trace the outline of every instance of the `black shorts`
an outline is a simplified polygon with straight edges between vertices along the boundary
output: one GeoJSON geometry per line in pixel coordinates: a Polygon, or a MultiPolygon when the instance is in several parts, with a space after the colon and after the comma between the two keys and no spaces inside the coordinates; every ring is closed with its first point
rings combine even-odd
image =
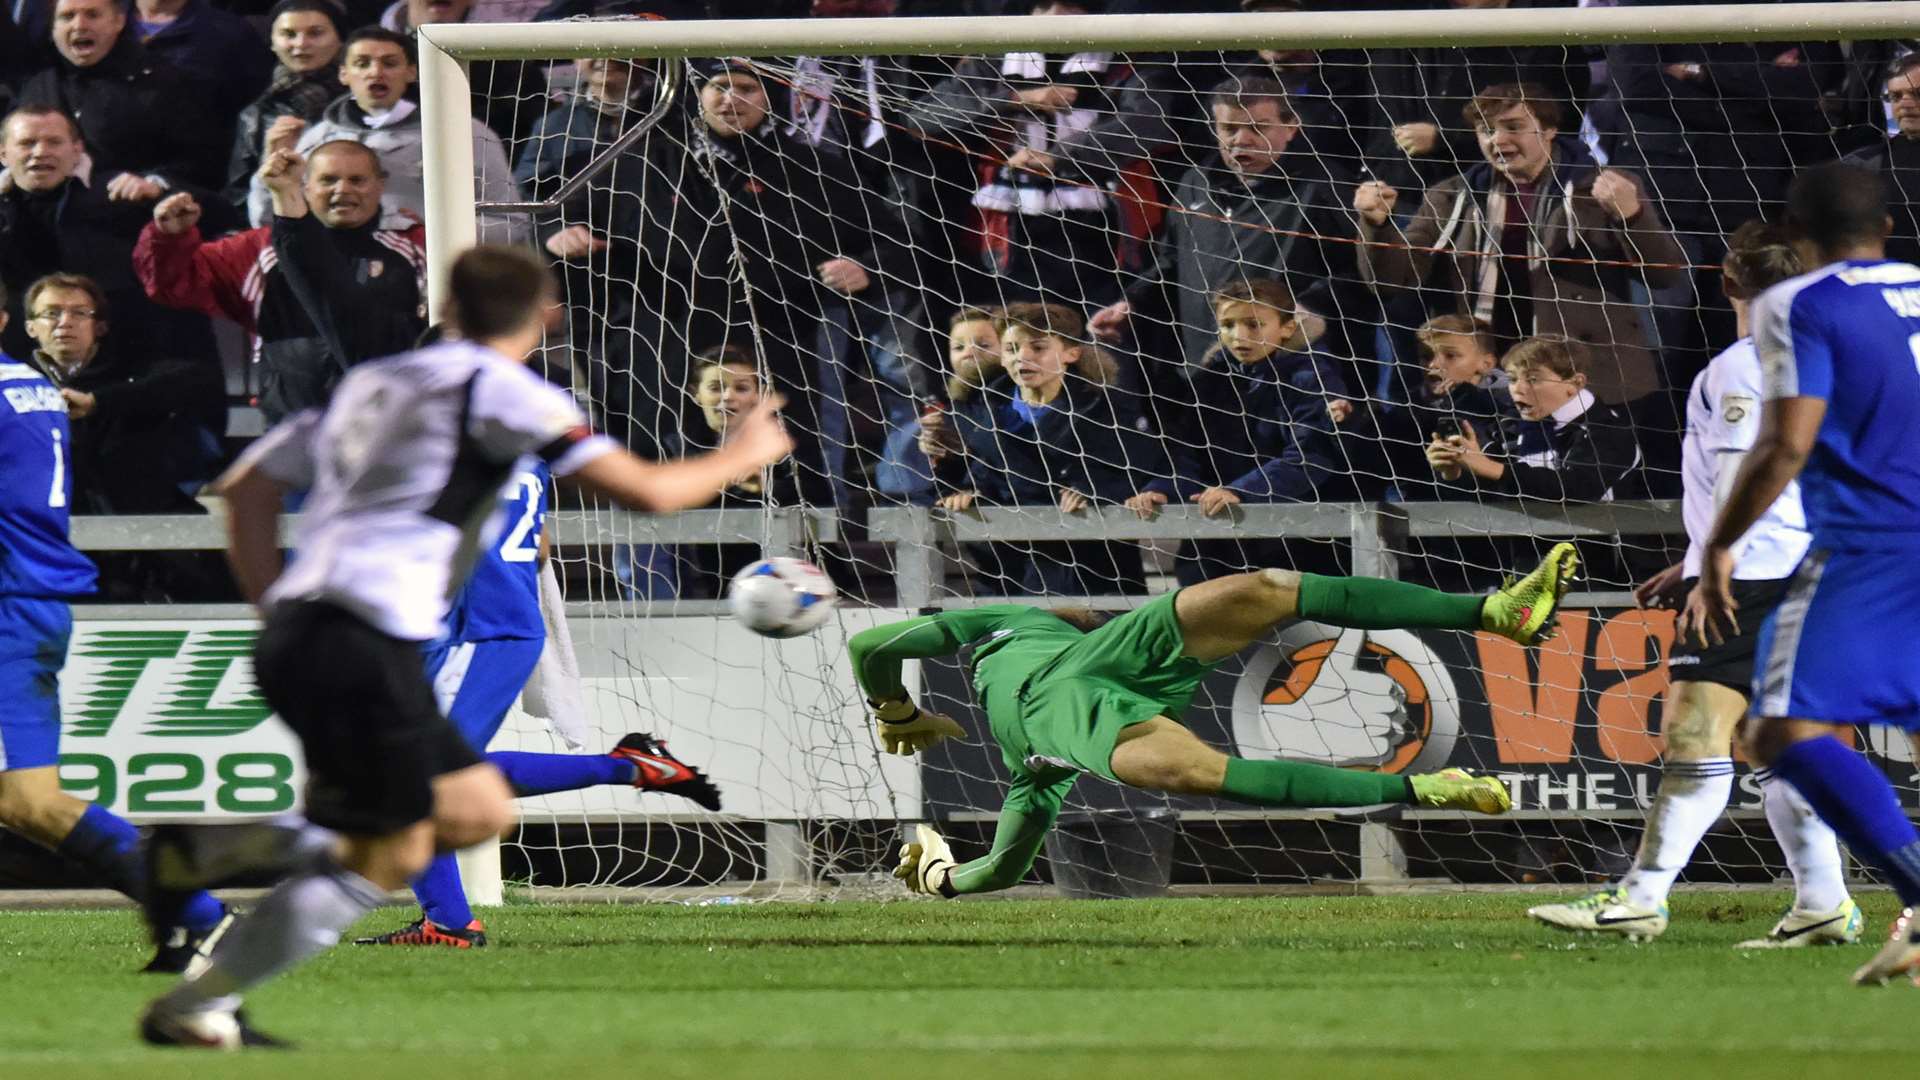
{"type": "Polygon", "coordinates": [[[482,760],[441,713],[426,675],[421,644],[385,635],[354,614],[332,604],[311,601],[283,605],[269,617],[255,647],[256,680],[267,702],[300,739],[309,775],[306,816],[315,823],[343,833],[366,836],[390,833],[432,816],[434,777],[478,764],[482,760]]]}
{"type": "MultiPolygon", "coordinates": [[[[1727,637],[1720,644],[1702,646],[1695,640],[1676,637],[1670,649],[1668,663],[1670,678],[1674,681],[1706,682],[1726,686],[1751,698],[1755,655],[1761,626],[1785,596],[1790,579],[1737,580],[1733,581],[1733,596],[1739,607],[1736,613],[1741,632],[1727,637]]],[[[1682,585],[1689,593],[1698,579],[1687,579],[1682,585]]]]}

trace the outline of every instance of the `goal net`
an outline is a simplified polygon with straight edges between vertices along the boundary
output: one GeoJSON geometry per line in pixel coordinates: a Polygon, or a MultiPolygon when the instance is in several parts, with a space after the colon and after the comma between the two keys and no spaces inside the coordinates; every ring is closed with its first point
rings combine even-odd
{"type": "MultiPolygon", "coordinates": [[[[1246,15],[680,22],[625,19],[423,29],[430,247],[438,268],[496,218],[526,219],[564,283],[568,322],[542,357],[610,432],[647,457],[701,452],[760,394],[783,393],[797,454],[694,515],[660,520],[561,497],[553,527],[592,743],[652,730],[720,779],[726,812],[606,791],[536,800],[505,859],[508,875],[543,884],[676,887],[691,896],[798,895],[882,885],[903,822],[937,821],[964,859],[985,851],[1008,776],[958,657],[923,662],[909,685],[971,732],[914,762],[880,754],[844,657],[852,632],[929,610],[1002,602],[1126,611],[1167,590],[1251,567],[1395,577],[1460,592],[1489,591],[1561,539],[1577,541],[1587,572],[1554,640],[1531,652],[1488,634],[1289,625],[1210,675],[1184,722],[1223,751],[1401,773],[1468,766],[1508,783],[1517,811],[1500,820],[1394,807],[1277,811],[1145,793],[1086,777],[1028,880],[1097,896],[1196,885],[1442,878],[1487,883],[1607,881],[1628,864],[1661,775],[1673,611],[1636,604],[1635,586],[1681,560],[1684,418],[1733,427],[1759,404],[1735,391],[1712,401],[1694,378],[1743,331],[1720,269],[1738,228],[1778,214],[1794,170],[1853,154],[1893,175],[1920,129],[1920,64],[1903,66],[1920,4],[1296,13],[1277,1],[1246,15]],[[796,641],[755,638],[724,615],[728,575],[763,553],[801,554],[829,570],[843,593],[835,623],[796,641]],[[476,118],[506,138],[518,201],[473,202],[508,180],[470,148],[476,118]]],[[[1728,813],[1705,838],[1687,881],[1772,881],[1783,869],[1743,761],[1728,813]]],[[[1863,732],[1861,746],[1913,795],[1910,749],[1863,732]]],[[[1893,255],[1916,252],[1915,219],[1899,204],[1893,255]]],[[[517,721],[507,738],[543,749],[558,737],[517,721]]]]}

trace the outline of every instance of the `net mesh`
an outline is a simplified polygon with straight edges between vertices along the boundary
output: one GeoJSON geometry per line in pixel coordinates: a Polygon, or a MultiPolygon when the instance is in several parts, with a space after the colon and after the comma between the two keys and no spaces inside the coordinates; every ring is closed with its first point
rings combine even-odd
{"type": "MultiPolygon", "coordinates": [[[[727,490],[710,535],[661,541],[648,523],[586,501],[586,534],[556,549],[570,599],[596,738],[654,729],[721,777],[730,813],[704,816],[661,796],[559,795],[534,805],[508,866],[540,883],[815,889],[879,881],[900,819],[940,819],[964,858],[983,850],[1007,775],[956,661],[927,661],[918,676],[925,701],[963,717],[974,737],[910,763],[881,759],[866,729],[843,649],[858,628],[925,609],[1002,600],[1126,610],[1165,590],[1252,567],[1384,575],[1472,593],[1530,566],[1552,540],[1577,537],[1588,575],[1555,641],[1532,653],[1485,634],[1369,632],[1298,623],[1220,668],[1185,721],[1227,751],[1402,772],[1461,765],[1500,775],[1519,811],[1502,821],[1445,814],[1270,812],[1083,781],[1034,876],[1088,892],[1410,874],[1481,882],[1605,880],[1625,868],[1658,780],[1673,613],[1636,608],[1631,589],[1681,558],[1681,424],[1696,374],[1741,332],[1718,273],[1735,227],[1778,212],[1794,170],[1849,154],[1897,164],[1920,117],[1894,42],[1786,42],[1760,45],[1449,47],[1388,50],[789,57],[473,63],[476,114],[506,136],[517,198],[555,201],[533,214],[481,212],[530,230],[565,280],[568,332],[544,354],[550,377],[577,388],[608,431],[650,458],[708,449],[753,397],[777,389],[800,447],[790,462],[727,490]],[[838,623],[797,642],[752,638],[715,609],[729,575],[767,550],[806,555],[830,571],[844,595],[838,623]]],[[[1758,816],[1759,788],[1742,764],[1731,815],[1708,836],[1689,878],[1770,881],[1783,865],[1758,816]]],[[[1884,740],[1864,743],[1913,799],[1912,753],[1884,740]]],[[[1919,232],[1897,182],[1894,257],[1913,257],[1919,232]]]]}

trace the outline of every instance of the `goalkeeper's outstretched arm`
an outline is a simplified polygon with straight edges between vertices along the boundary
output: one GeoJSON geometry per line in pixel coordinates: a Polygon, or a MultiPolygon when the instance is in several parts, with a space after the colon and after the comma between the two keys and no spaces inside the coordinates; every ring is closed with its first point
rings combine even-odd
{"type": "Polygon", "coordinates": [[[1030,776],[1017,775],[1001,811],[992,847],[986,855],[965,863],[956,863],[944,839],[928,826],[918,826],[916,840],[904,846],[897,874],[911,890],[946,897],[1004,890],[1024,880],[1076,777],[1071,776],[1047,786],[1036,785],[1030,776]]]}
{"type": "Polygon", "coordinates": [[[924,750],[944,738],[962,736],[965,730],[947,716],[921,710],[908,695],[900,677],[904,660],[950,655],[968,643],[988,634],[1003,624],[1008,611],[1004,607],[940,613],[874,627],[855,635],[849,645],[855,676],[873,712],[884,751],[908,756],[924,750]]]}

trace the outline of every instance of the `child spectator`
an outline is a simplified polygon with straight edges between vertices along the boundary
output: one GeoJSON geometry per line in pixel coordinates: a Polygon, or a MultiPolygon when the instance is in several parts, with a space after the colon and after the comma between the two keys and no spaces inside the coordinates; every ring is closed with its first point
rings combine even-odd
{"type": "MultiPolygon", "coordinates": [[[[1009,305],[995,322],[1001,336],[1001,363],[1012,385],[989,385],[954,411],[952,419],[960,450],[941,459],[942,480],[950,492],[935,504],[950,511],[965,511],[979,504],[1054,506],[1071,515],[1102,501],[1119,502],[1135,489],[1131,466],[1149,460],[1155,449],[1140,437],[1132,417],[1117,416],[1107,389],[1117,375],[1117,365],[1104,351],[1085,343],[1082,316],[1064,305],[1026,303],[1009,305]]],[[[1010,585],[1025,593],[1079,595],[1142,591],[1143,573],[1137,545],[1094,540],[992,545],[987,571],[1003,590],[1010,585]]]]}
{"type": "MultiPolygon", "coordinates": [[[[1172,469],[1141,487],[1126,503],[1141,517],[1150,518],[1171,501],[1190,501],[1209,517],[1223,515],[1237,504],[1353,499],[1352,470],[1335,429],[1338,406],[1351,398],[1345,381],[1336,366],[1317,353],[1294,350],[1303,343],[1292,293],[1277,279],[1259,279],[1228,284],[1211,294],[1219,342],[1189,366],[1183,391],[1160,399],[1160,428],[1172,469]]],[[[1175,571],[1184,584],[1248,568],[1254,546],[1226,540],[1218,543],[1183,543],[1175,571]]]]}
{"type": "Polygon", "coordinates": [[[1480,432],[1494,431],[1500,417],[1512,414],[1508,375],[1499,363],[1498,343],[1487,324],[1466,316],[1450,314],[1431,318],[1414,332],[1424,361],[1418,379],[1407,379],[1407,407],[1393,411],[1386,435],[1395,485],[1402,499],[1427,499],[1443,497],[1430,481],[1430,471],[1424,461],[1424,446],[1433,439],[1461,433],[1463,423],[1480,432]]]}
{"type": "Polygon", "coordinates": [[[1484,446],[1480,431],[1464,420],[1458,434],[1437,435],[1427,446],[1426,457],[1441,481],[1461,482],[1485,494],[1569,502],[1602,502],[1637,497],[1643,492],[1642,456],[1624,411],[1601,404],[1586,386],[1590,355],[1584,345],[1571,339],[1536,337],[1524,339],[1507,351],[1501,362],[1511,380],[1511,395],[1519,416],[1498,426],[1484,446]]]}
{"type": "Polygon", "coordinates": [[[997,376],[1004,374],[1001,358],[1001,346],[993,312],[980,308],[967,307],[956,310],[949,320],[947,335],[948,376],[945,382],[945,404],[930,400],[917,420],[890,430],[875,485],[882,493],[913,503],[926,502],[934,490],[933,476],[938,461],[960,449],[953,427],[946,421],[945,408],[959,408],[997,376]]]}
{"type": "MultiPolygon", "coordinates": [[[[682,433],[677,455],[692,456],[717,448],[742,418],[758,405],[769,386],[750,353],[736,346],[723,346],[703,351],[693,370],[696,403],[703,423],[682,433]]],[[[727,584],[736,572],[762,557],[757,544],[736,542],[678,546],[675,553],[682,597],[711,598],[724,596],[727,584]]],[[[741,478],[722,492],[709,508],[730,509],[797,504],[798,492],[791,462],[782,462],[769,470],[741,478]]]]}
{"type": "Polygon", "coordinates": [[[329,0],[280,0],[270,13],[270,46],[278,61],[265,92],[241,110],[236,127],[224,195],[229,202],[244,211],[254,175],[268,149],[293,148],[301,134],[339,93],[337,71],[342,45],[339,9],[329,0]]]}

